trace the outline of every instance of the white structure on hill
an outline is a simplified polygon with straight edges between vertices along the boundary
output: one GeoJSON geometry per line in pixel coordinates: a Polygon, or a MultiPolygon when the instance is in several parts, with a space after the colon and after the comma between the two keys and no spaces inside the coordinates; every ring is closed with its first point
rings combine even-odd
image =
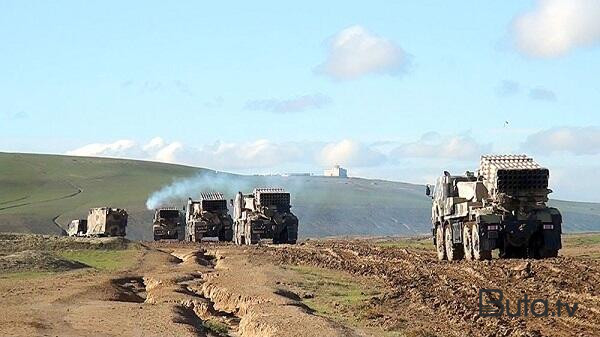
{"type": "Polygon", "coordinates": [[[343,168],[338,165],[335,165],[333,168],[324,170],[324,176],[331,177],[338,177],[347,178],[347,170],[343,168]]]}

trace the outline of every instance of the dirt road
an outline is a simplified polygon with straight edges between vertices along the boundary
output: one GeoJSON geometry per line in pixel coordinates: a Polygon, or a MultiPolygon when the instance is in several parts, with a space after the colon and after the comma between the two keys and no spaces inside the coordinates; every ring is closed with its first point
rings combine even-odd
{"type": "Polygon", "coordinates": [[[293,279],[292,273],[269,262],[270,257],[261,248],[240,248],[229,245],[208,246],[208,251],[196,245],[176,244],[150,244],[139,252],[138,262],[128,270],[112,273],[84,270],[67,272],[59,276],[54,275],[15,280],[0,279],[0,293],[4,294],[0,302],[0,331],[3,336],[238,336],[266,337],[271,336],[360,336],[363,335],[328,319],[315,315],[303,304],[298,296],[282,288],[280,280],[293,279]]]}
{"type": "Polygon", "coordinates": [[[238,247],[228,244],[147,243],[139,246],[134,263],[125,269],[114,271],[80,268],[55,274],[18,278],[0,277],[0,336],[234,336],[249,337],[293,336],[600,336],[600,265],[598,260],[568,257],[540,261],[528,260],[496,260],[485,262],[438,262],[435,253],[426,249],[382,246],[371,240],[323,240],[283,246],[238,247]],[[515,313],[517,300],[526,294],[531,299],[548,299],[550,311],[557,313],[556,299],[578,307],[571,318],[563,309],[562,316],[534,317],[483,317],[478,316],[478,295],[481,288],[500,289],[511,302],[511,312],[515,313]],[[334,294],[334,301],[322,301],[328,293],[334,294]],[[346,300],[339,294],[350,288],[346,300]]]}

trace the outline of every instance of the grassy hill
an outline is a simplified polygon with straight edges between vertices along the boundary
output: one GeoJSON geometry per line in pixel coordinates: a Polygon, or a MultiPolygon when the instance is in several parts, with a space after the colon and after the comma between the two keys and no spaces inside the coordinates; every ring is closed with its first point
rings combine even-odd
{"type": "MultiPolygon", "coordinates": [[[[248,192],[255,186],[277,186],[286,188],[292,192],[293,211],[301,218],[301,236],[368,235],[407,235],[425,233],[429,231],[430,200],[423,195],[423,186],[404,183],[354,178],[344,179],[317,177],[242,176],[183,166],[141,161],[28,154],[16,154],[0,153],[0,232],[60,233],[72,219],[85,217],[90,207],[109,206],[126,208],[130,215],[128,236],[135,239],[151,239],[152,212],[146,209],[146,200],[157,191],[163,189],[164,194],[163,203],[182,206],[189,195],[195,197],[203,190],[212,189],[222,191],[230,198],[239,190],[248,192]],[[175,182],[170,188],[163,188],[175,182]]],[[[559,201],[551,202],[563,212],[566,231],[600,231],[600,204],[559,201]]]]}

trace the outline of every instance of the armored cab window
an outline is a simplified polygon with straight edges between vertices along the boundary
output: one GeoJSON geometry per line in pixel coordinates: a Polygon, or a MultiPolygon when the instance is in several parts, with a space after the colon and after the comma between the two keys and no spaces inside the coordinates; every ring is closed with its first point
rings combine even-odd
{"type": "Polygon", "coordinates": [[[226,200],[202,200],[202,209],[205,211],[211,212],[216,211],[226,210],[227,208],[226,200]]]}
{"type": "Polygon", "coordinates": [[[160,217],[163,218],[174,218],[179,217],[179,211],[177,210],[161,210],[160,213],[160,217]]]}

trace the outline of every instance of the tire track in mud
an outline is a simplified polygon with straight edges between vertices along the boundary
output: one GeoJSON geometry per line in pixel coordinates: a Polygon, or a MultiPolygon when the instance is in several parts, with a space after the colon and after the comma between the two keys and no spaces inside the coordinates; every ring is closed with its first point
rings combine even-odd
{"type": "MultiPolygon", "coordinates": [[[[0,207],[0,211],[3,210],[22,207],[25,206],[36,205],[49,202],[62,200],[74,197],[83,192],[83,190],[72,183],[68,181],[62,181],[70,185],[76,189],[76,191],[67,195],[62,196],[54,198],[46,199],[38,201],[23,203],[15,205],[0,207]]],[[[24,199],[29,198],[28,196],[24,199]]]]}
{"type": "Polygon", "coordinates": [[[411,249],[377,247],[362,240],[348,241],[309,242],[303,246],[272,248],[268,252],[284,264],[308,265],[345,271],[358,275],[383,279],[389,286],[384,295],[374,300],[366,310],[366,315],[376,317],[372,323],[391,329],[400,326],[421,329],[435,335],[450,336],[470,335],[475,336],[600,336],[600,261],[561,257],[544,260],[521,260],[463,261],[457,262],[437,261],[433,252],[411,249]],[[499,318],[478,316],[478,292],[483,288],[503,290],[505,299],[511,300],[511,312],[515,312],[517,301],[527,294],[530,299],[547,299],[551,311],[555,311],[554,302],[580,303],[574,318],[564,314],[560,317],[510,317],[505,314],[499,318]]]}
{"type": "MultiPolygon", "coordinates": [[[[68,184],[76,190],[76,191],[67,195],[62,196],[54,198],[46,199],[38,201],[23,203],[15,205],[0,207],[0,211],[8,209],[16,208],[25,206],[34,205],[55,201],[62,200],[74,197],[79,194],[83,192],[83,189],[82,189],[70,181],[65,179],[61,182],[68,184]]],[[[37,170],[39,174],[43,175],[47,175],[46,171],[43,170],[43,168],[24,160],[22,160],[23,163],[32,167],[37,170]]],[[[32,196],[26,196],[28,197],[23,197],[9,202],[13,202],[27,199],[32,196]]],[[[2,202],[0,205],[8,203],[8,202],[2,202]]]]}
{"type": "Polygon", "coordinates": [[[0,202],[0,205],[10,204],[11,203],[19,201],[24,200],[30,197],[31,196],[23,196],[25,197],[21,197],[16,199],[4,201],[0,202]]]}
{"type": "MultiPolygon", "coordinates": [[[[26,202],[14,205],[0,207],[0,211],[28,206],[37,205],[57,201],[63,200],[75,197],[80,194],[83,193],[83,189],[76,185],[72,182],[68,180],[62,180],[62,182],[70,186],[76,190],[75,192],[65,195],[54,198],[51,198],[38,201],[26,202]]],[[[65,229],[57,222],[58,218],[66,212],[62,212],[51,219],[52,223],[56,226],[60,233],[62,234],[66,233],[65,229]]],[[[39,167],[31,163],[25,161],[24,163],[38,170],[40,174],[46,175],[45,171],[39,167]]],[[[9,203],[17,201],[26,200],[32,196],[27,196],[21,198],[6,202],[0,203],[0,205],[9,203]]]]}
{"type": "MultiPolygon", "coordinates": [[[[83,193],[83,189],[79,187],[73,183],[65,180],[66,183],[77,189],[77,191],[76,192],[66,196],[60,198],[53,201],[59,200],[62,200],[75,197],[76,196],[82,193],[83,193]]],[[[54,217],[52,221],[57,228],[62,232],[66,233],[66,229],[65,229],[58,223],[57,219],[65,213],[66,212],[62,212],[54,217]]]]}

